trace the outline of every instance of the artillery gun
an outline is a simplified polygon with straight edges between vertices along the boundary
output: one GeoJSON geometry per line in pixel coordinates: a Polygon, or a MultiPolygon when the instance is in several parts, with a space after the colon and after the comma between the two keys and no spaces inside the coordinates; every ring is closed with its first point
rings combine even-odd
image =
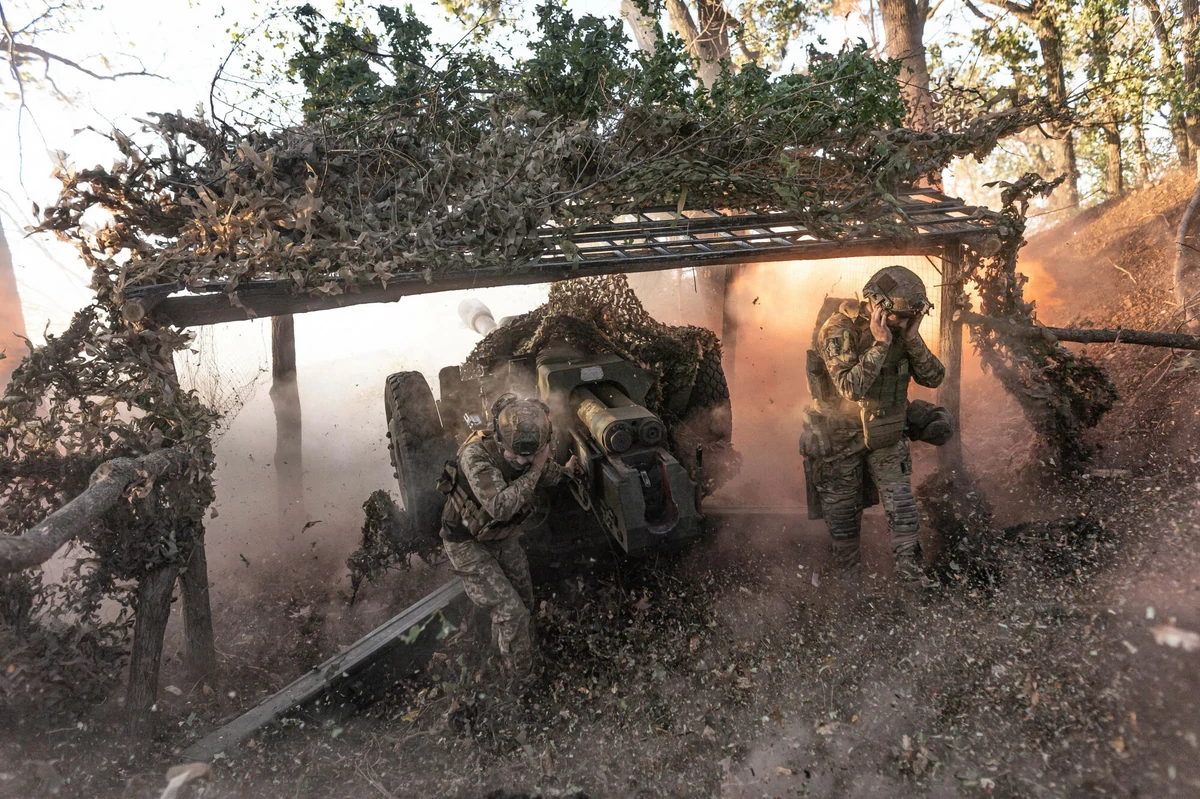
{"type": "MultiPolygon", "coordinates": [[[[700,501],[713,482],[705,469],[705,449],[717,444],[727,451],[731,432],[728,389],[717,352],[702,359],[690,390],[660,401],[676,423],[673,429],[646,407],[659,376],[613,353],[587,353],[562,343],[554,343],[533,354],[506,357],[485,370],[471,366],[447,366],[439,372],[440,399],[436,400],[420,372],[398,372],[387,377],[384,399],[391,457],[412,537],[419,540],[430,537],[429,548],[436,544],[444,498],[435,488],[436,476],[471,432],[490,426],[489,409],[496,398],[507,392],[540,398],[551,410],[555,458],[562,463],[573,453],[581,466],[581,475],[552,491],[545,505],[527,523],[527,543],[532,551],[572,549],[608,534],[626,553],[635,554],[674,548],[701,535],[703,524],[700,501]]],[[[499,326],[488,309],[475,299],[461,303],[458,314],[469,327],[484,336],[499,326]]]]}

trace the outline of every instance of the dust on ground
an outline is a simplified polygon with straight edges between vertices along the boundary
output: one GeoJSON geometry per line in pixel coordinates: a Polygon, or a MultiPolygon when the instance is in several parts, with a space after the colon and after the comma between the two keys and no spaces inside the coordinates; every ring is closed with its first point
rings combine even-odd
{"type": "MultiPolygon", "coordinates": [[[[957,578],[949,565],[942,589],[918,593],[899,586],[891,574],[881,513],[869,512],[864,530],[868,576],[860,588],[841,586],[827,574],[825,533],[818,524],[790,517],[748,523],[727,520],[700,546],[670,558],[634,562],[600,557],[540,583],[538,620],[545,671],[525,698],[496,691],[464,637],[450,640],[425,675],[353,719],[270,731],[218,761],[212,778],[190,796],[674,796],[985,797],[1196,796],[1200,790],[1200,653],[1161,646],[1153,632],[1164,624],[1200,632],[1200,412],[1195,364],[1180,352],[1102,345],[1088,350],[1110,370],[1123,398],[1091,437],[1098,450],[1089,472],[1067,485],[1015,467],[1028,426],[987,375],[975,375],[964,387],[967,459],[993,509],[991,584],[957,578]],[[1077,536],[1011,525],[1067,518],[1077,536]]],[[[117,707],[99,708],[60,729],[7,736],[0,748],[0,796],[157,797],[179,749],[255,702],[439,583],[445,572],[424,567],[391,575],[349,607],[325,577],[283,577],[216,611],[224,675],[215,692],[183,682],[178,647],[171,651],[162,679],[181,693],[163,693],[159,736],[149,747],[131,748],[120,742],[117,707]]],[[[1169,240],[1188,193],[1182,178],[1150,187],[1032,242],[1024,254],[1044,283],[1044,322],[1169,328],[1169,240]],[[1110,276],[1094,273],[1111,258],[1110,276]]]]}

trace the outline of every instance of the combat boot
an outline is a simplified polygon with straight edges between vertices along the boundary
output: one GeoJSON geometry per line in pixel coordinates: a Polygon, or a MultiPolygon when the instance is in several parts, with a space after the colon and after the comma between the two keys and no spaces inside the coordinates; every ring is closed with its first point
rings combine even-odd
{"type": "Polygon", "coordinates": [[[850,582],[856,582],[861,580],[863,570],[860,551],[859,538],[832,541],[832,557],[835,574],[839,579],[850,582]]]}
{"type": "Polygon", "coordinates": [[[924,585],[926,581],[921,550],[919,542],[907,542],[894,546],[893,552],[895,567],[897,575],[906,582],[924,585]]]}

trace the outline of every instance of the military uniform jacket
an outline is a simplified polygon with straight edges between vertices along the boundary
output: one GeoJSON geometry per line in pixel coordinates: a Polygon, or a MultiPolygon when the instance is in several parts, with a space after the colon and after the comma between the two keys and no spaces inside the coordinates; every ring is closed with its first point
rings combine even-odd
{"type": "MultiPolygon", "coordinates": [[[[460,447],[457,457],[459,475],[472,499],[499,525],[512,520],[514,529],[533,506],[536,488],[557,485],[562,479],[566,471],[551,458],[539,473],[530,468],[520,469],[512,465],[505,459],[493,434],[489,432],[476,432],[460,447]]],[[[459,542],[474,539],[463,523],[459,509],[454,502],[448,500],[443,511],[441,534],[444,540],[459,542]]]]}
{"type": "Polygon", "coordinates": [[[833,387],[841,401],[818,403],[820,412],[835,418],[857,419],[861,405],[874,401],[885,404],[906,399],[909,376],[920,385],[935,388],[942,382],[945,372],[943,365],[920,337],[908,342],[901,331],[894,330],[891,344],[886,346],[875,341],[870,329],[870,318],[866,303],[849,299],[822,326],[817,337],[817,350],[824,362],[833,387]]]}

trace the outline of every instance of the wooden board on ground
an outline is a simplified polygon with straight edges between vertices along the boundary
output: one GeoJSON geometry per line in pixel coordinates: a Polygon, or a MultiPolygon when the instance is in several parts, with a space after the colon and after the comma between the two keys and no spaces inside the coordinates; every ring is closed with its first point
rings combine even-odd
{"type": "Polygon", "coordinates": [[[311,670],[261,703],[186,749],[180,756],[186,761],[211,761],[220,753],[246,740],[259,730],[291,713],[314,703],[320,698],[374,665],[379,658],[404,657],[396,648],[405,646],[405,639],[413,640],[436,614],[466,602],[462,581],[456,578],[436,590],[351,645],[311,670]]]}

